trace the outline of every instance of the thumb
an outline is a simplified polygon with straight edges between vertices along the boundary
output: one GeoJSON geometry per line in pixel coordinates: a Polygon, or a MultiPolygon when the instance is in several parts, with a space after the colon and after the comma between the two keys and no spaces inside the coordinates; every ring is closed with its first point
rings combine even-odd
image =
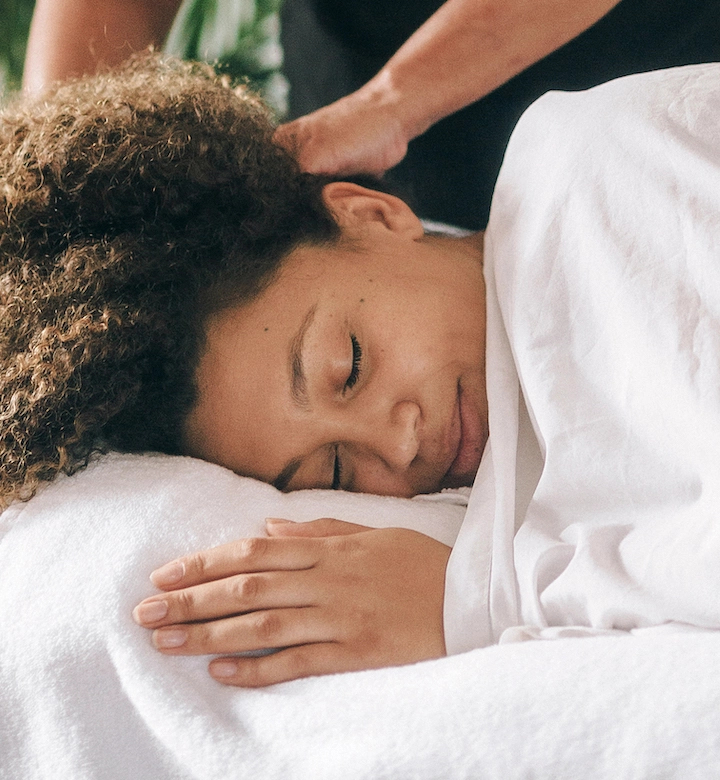
{"type": "Polygon", "coordinates": [[[267,533],[271,536],[291,536],[318,537],[348,535],[370,530],[368,527],[331,518],[322,518],[307,522],[300,523],[280,518],[266,518],[267,533]]]}

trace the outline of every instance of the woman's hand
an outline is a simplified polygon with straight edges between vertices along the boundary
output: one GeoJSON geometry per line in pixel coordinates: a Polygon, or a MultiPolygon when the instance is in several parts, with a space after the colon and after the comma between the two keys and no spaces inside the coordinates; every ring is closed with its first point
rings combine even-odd
{"type": "Polygon", "coordinates": [[[370,84],[364,88],[308,115],[279,127],[275,135],[276,140],[295,154],[303,170],[316,174],[347,175],[364,173],[379,176],[400,162],[405,156],[409,139],[391,101],[370,84]]]}
{"type": "Polygon", "coordinates": [[[279,651],[265,656],[215,659],[210,664],[210,673],[221,683],[249,687],[263,686],[306,676],[403,664],[445,655],[442,614],[445,570],[451,549],[423,534],[405,529],[372,529],[331,519],[323,519],[308,523],[268,521],[269,538],[247,538],[182,558],[153,572],[152,581],[166,592],[143,601],[132,613],[138,624],[153,629],[153,642],[161,652],[170,655],[227,654],[279,647],[279,651]]]}

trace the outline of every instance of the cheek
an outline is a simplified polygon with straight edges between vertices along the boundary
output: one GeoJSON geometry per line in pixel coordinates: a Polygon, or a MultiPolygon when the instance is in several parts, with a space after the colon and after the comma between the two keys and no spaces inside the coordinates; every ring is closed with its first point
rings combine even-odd
{"type": "Polygon", "coordinates": [[[385,496],[392,496],[404,498],[410,498],[422,492],[423,488],[411,484],[409,477],[404,478],[389,473],[378,465],[376,461],[365,460],[357,457],[354,464],[354,470],[352,490],[356,492],[385,496]]]}
{"type": "Polygon", "coordinates": [[[411,368],[437,368],[447,363],[471,365],[478,363],[483,350],[483,329],[480,322],[472,317],[458,317],[456,312],[437,310],[424,311],[400,328],[388,340],[388,349],[392,349],[396,357],[409,364],[411,368]]]}

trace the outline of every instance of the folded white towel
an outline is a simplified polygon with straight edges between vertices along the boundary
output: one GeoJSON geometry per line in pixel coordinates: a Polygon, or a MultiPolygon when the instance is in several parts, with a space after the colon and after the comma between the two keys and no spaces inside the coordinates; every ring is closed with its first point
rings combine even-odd
{"type": "Polygon", "coordinates": [[[208,677],[205,658],[164,657],[152,648],[149,633],[133,624],[129,613],[137,602],[154,591],[146,576],[154,567],[182,553],[260,531],[266,514],[305,519],[327,514],[358,522],[415,526],[451,542],[464,510],[462,503],[422,499],[407,500],[315,492],[286,495],[211,465],[186,458],[111,456],[92,464],[86,471],[45,488],[29,504],[13,507],[0,517],[0,775],[1,780],[171,780],[181,779],[374,780],[402,778],[586,778],[674,777],[703,778],[720,775],[720,733],[715,725],[720,702],[720,636],[713,634],[529,642],[491,648],[414,666],[301,680],[258,691],[225,688],[208,677]]]}

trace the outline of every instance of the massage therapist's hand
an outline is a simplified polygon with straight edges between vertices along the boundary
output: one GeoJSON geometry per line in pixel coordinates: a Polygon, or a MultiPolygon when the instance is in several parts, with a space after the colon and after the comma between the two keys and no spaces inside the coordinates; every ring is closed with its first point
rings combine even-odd
{"type": "Polygon", "coordinates": [[[296,154],[302,169],[311,173],[335,175],[370,174],[379,176],[402,160],[406,154],[409,138],[391,103],[370,85],[325,107],[278,128],[275,137],[277,141],[296,154]]]}
{"type": "Polygon", "coordinates": [[[407,40],[372,79],[355,92],[326,107],[279,128],[275,139],[297,154],[301,166],[308,172],[341,175],[368,173],[378,175],[400,162],[406,154],[407,144],[441,119],[480,99],[522,71],[582,33],[618,4],[620,0],[495,0],[488,2],[473,0],[447,0],[407,40]]]}
{"type": "Polygon", "coordinates": [[[211,661],[209,671],[216,680],[230,685],[256,687],[308,676],[410,663],[445,655],[442,613],[445,571],[451,548],[417,532],[403,529],[372,529],[327,518],[308,523],[268,521],[269,537],[244,539],[181,558],[153,572],[152,581],[165,593],[144,600],[132,613],[137,623],[154,630],[153,642],[160,651],[168,655],[229,654],[268,648],[282,648],[278,652],[260,657],[222,658],[211,661]]]}

